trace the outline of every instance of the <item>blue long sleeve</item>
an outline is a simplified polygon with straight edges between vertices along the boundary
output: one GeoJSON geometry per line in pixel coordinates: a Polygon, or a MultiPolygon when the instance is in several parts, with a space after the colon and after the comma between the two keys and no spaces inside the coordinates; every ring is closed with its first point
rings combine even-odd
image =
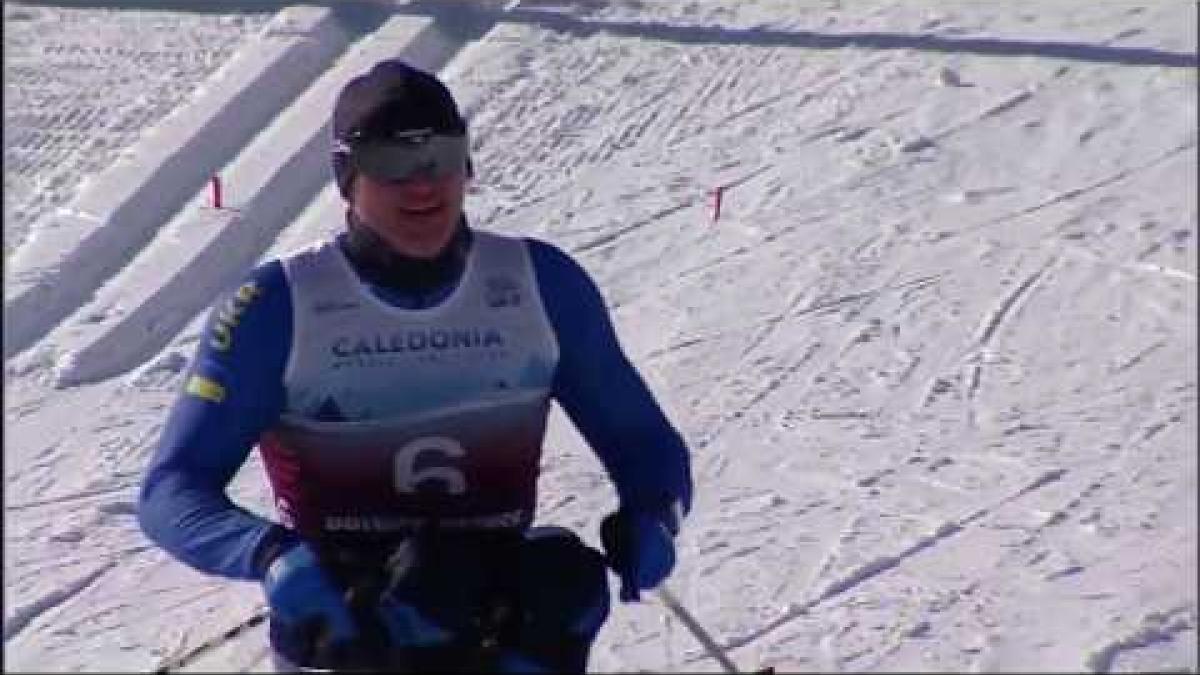
{"type": "Polygon", "coordinates": [[[292,339],[290,297],[281,265],[273,262],[257,269],[243,285],[216,305],[197,349],[182,392],[175,401],[142,485],[138,507],[139,522],[146,535],[177,558],[206,573],[242,579],[261,579],[262,571],[255,556],[272,537],[282,537],[280,527],[235,505],[226,494],[227,487],[264,431],[275,422],[283,405],[282,374],[292,339]]]}
{"type": "MultiPolygon", "coordinates": [[[[139,522],[147,536],[180,560],[206,573],[241,579],[262,579],[264,552],[296,536],[285,529],[234,504],[226,494],[227,487],[263,433],[276,423],[284,405],[283,375],[292,340],[292,312],[290,294],[282,265],[275,261],[257,269],[244,284],[216,306],[198,346],[183,390],[174,404],[141,488],[138,509],[139,522]]],[[[622,507],[658,509],[675,500],[689,510],[692,490],[688,453],[684,444],[621,349],[599,291],[584,270],[568,256],[549,244],[530,240],[530,252],[543,300],[561,350],[552,393],[599,457],[614,482],[622,507]]],[[[417,300],[381,292],[389,302],[407,306],[417,300]]],[[[443,292],[425,299],[435,303],[443,292]]]]}
{"type": "Polygon", "coordinates": [[[600,459],[615,484],[622,508],[657,510],[677,499],[686,511],[691,509],[692,485],[689,454],[681,436],[666,417],[643,380],[621,348],[599,290],[579,264],[554,246],[535,240],[527,240],[545,307],[558,338],[560,358],[552,392],[555,398],[600,459]]]}

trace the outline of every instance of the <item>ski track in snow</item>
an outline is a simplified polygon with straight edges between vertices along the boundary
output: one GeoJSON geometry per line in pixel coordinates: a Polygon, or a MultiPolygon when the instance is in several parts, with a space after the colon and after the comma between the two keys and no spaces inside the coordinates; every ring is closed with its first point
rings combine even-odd
{"type": "Polygon", "coordinates": [[[974,521],[988,515],[996,507],[1018,498],[1051,482],[1058,480],[1065,474],[1065,470],[1052,470],[1042,475],[1020,490],[1005,498],[994,507],[980,509],[959,519],[942,523],[931,532],[918,538],[899,552],[891,555],[881,555],[871,559],[828,584],[815,598],[789,608],[788,612],[751,634],[729,640],[722,646],[727,650],[737,649],[763,637],[798,617],[806,615],[818,605],[863,583],[903,563],[908,559],[937,544],[942,540],[957,534],[974,521]]]}
{"type": "Polygon", "coordinates": [[[26,604],[18,606],[12,610],[12,614],[5,620],[4,629],[4,639],[7,641],[24,629],[40,616],[71,599],[93,584],[116,565],[116,562],[111,562],[74,581],[58,587],[26,604]]]}
{"type": "MultiPolygon", "coordinates": [[[[667,3],[526,1],[412,5],[407,11],[329,14],[318,7],[217,15],[6,5],[6,74],[17,89],[6,105],[6,261],[73,229],[111,237],[75,252],[86,268],[25,268],[17,283],[40,279],[16,354],[6,357],[6,579],[5,645],[19,664],[149,670],[246,620],[259,598],[241,585],[199,579],[143,541],[132,517],[136,486],[212,300],[257,260],[291,251],[340,228],[344,205],[328,177],[323,135],[332,94],[344,78],[407,43],[407,56],[443,73],[471,121],[476,180],[467,205],[477,226],[548,239],[579,257],[602,287],[627,350],[693,448],[698,492],[671,586],[736,662],[795,670],[1196,669],[1196,617],[1195,548],[1196,460],[1178,454],[1196,436],[1195,326],[1181,319],[1196,312],[1195,73],[1170,64],[1195,51],[1194,8],[1126,2],[1022,9],[956,1],[929,8],[883,1],[791,7],[770,1],[667,3]],[[221,65],[287,51],[302,62],[232,147],[194,156],[224,175],[228,210],[210,209],[206,183],[171,186],[188,199],[126,247],[95,208],[109,165],[145,152],[154,127],[195,121],[222,86],[221,65]],[[133,29],[156,38],[133,46],[112,39],[133,29]],[[712,221],[712,189],[723,187],[721,219],[712,221]],[[55,278],[81,287],[52,293],[55,278]]],[[[600,671],[718,667],[658,604],[617,605],[591,660],[600,671]]],[[[598,463],[556,412],[543,465],[542,520],[575,528],[593,545],[598,518],[614,504],[598,463]]],[[[206,652],[181,670],[270,670],[257,625],[206,652]]],[[[252,511],[271,513],[256,457],[230,491],[252,511]]]]}
{"type": "Polygon", "coordinates": [[[1114,661],[1120,652],[1138,649],[1160,642],[1170,641],[1176,633],[1196,629],[1197,625],[1196,607],[1192,605],[1170,609],[1164,612],[1153,612],[1144,617],[1136,630],[1129,634],[1106,643],[1088,655],[1085,664],[1092,672],[1106,673],[1111,671],[1114,661]]]}

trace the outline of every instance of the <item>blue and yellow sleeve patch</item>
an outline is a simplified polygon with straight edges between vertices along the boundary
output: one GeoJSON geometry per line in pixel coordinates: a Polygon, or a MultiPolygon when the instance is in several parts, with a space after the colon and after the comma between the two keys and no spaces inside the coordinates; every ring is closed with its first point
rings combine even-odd
{"type": "Polygon", "coordinates": [[[192,375],[187,382],[185,391],[189,394],[214,403],[221,403],[226,398],[226,391],[223,385],[207,377],[200,375],[192,375]]]}
{"type": "Polygon", "coordinates": [[[262,294],[261,288],[254,282],[247,282],[238,288],[234,294],[224,302],[217,312],[211,329],[210,342],[213,347],[222,352],[227,351],[231,348],[233,339],[233,332],[240,322],[242,317],[251,303],[262,294]]]}

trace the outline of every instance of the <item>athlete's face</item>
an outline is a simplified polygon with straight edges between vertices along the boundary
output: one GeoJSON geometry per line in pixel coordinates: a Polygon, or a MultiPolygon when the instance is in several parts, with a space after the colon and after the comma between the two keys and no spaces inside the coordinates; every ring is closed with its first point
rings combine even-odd
{"type": "Polygon", "coordinates": [[[420,176],[400,181],[382,181],[361,173],[356,176],[353,185],[352,206],[358,219],[392,246],[396,252],[412,257],[433,258],[450,242],[462,213],[467,178],[464,172],[453,172],[437,176],[420,176]]]}

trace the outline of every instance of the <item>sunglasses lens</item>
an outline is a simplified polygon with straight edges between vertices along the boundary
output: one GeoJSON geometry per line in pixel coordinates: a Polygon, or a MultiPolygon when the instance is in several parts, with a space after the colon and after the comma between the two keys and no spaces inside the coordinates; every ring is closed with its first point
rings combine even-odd
{"type": "Polygon", "coordinates": [[[420,176],[440,177],[466,171],[468,147],[467,136],[432,135],[411,139],[364,142],[353,147],[351,155],[353,162],[360,171],[374,179],[386,181],[400,181],[420,176]]]}

